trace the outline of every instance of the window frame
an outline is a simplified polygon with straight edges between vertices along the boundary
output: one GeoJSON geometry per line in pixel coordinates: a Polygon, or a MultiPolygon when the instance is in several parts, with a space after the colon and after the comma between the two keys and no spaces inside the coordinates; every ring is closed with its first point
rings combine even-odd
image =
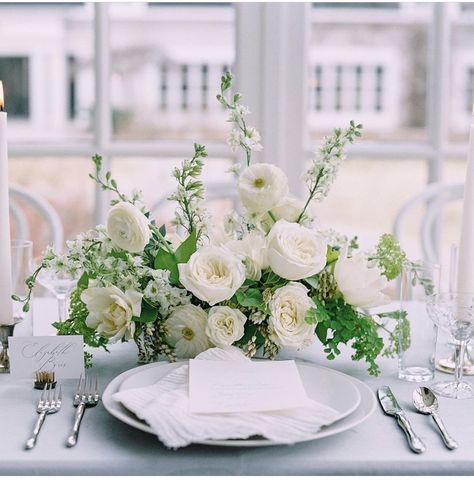
{"type": "MultiPolygon", "coordinates": [[[[329,13],[323,9],[312,9],[309,3],[244,3],[234,3],[235,15],[237,88],[244,93],[244,103],[251,106],[252,114],[250,122],[261,131],[265,145],[264,151],[256,155],[258,160],[275,163],[287,171],[291,190],[296,194],[301,191],[301,177],[306,163],[317,147],[309,141],[306,117],[306,82],[310,21],[317,16],[322,22],[329,13]]],[[[356,143],[348,149],[351,156],[385,160],[414,156],[425,159],[428,167],[427,184],[443,180],[443,166],[445,159],[464,157],[467,151],[467,143],[452,143],[448,142],[449,90],[449,79],[444,73],[449,71],[450,49],[450,30],[454,22],[461,24],[473,21],[474,11],[461,11],[461,5],[441,2],[432,5],[433,16],[429,28],[429,47],[427,95],[427,139],[422,141],[356,143]]],[[[110,65],[110,26],[109,3],[93,4],[95,93],[96,115],[91,139],[87,141],[68,141],[50,144],[10,142],[10,156],[51,156],[66,157],[89,156],[97,151],[103,155],[105,168],[109,168],[112,159],[134,155],[152,159],[167,156],[186,158],[189,154],[189,142],[160,140],[140,141],[115,140],[112,135],[111,102],[109,91],[110,65]]],[[[95,223],[102,223],[105,219],[109,197],[97,186],[95,194],[95,223]]],[[[223,156],[234,158],[225,142],[200,139],[216,157],[223,156]]],[[[413,12],[411,4],[401,3],[401,23],[413,12]]],[[[388,22],[391,11],[384,10],[377,13],[380,22],[388,22]]],[[[356,14],[354,21],[361,21],[356,14]]]]}

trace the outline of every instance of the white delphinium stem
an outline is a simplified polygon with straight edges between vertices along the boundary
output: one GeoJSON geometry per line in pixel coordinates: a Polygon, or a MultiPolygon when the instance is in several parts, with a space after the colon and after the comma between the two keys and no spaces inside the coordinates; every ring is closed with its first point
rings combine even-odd
{"type": "Polygon", "coordinates": [[[206,212],[202,206],[202,203],[205,198],[205,189],[200,177],[204,163],[203,158],[208,157],[204,145],[194,144],[194,154],[191,159],[183,161],[180,168],[175,168],[172,173],[178,184],[177,190],[167,199],[178,202],[178,206],[175,213],[174,225],[184,227],[189,233],[196,231],[198,235],[205,233],[206,227],[207,216],[206,212]]]}
{"type": "Polygon", "coordinates": [[[234,152],[240,146],[245,153],[247,167],[251,162],[251,151],[261,151],[263,147],[260,142],[261,138],[259,132],[253,127],[247,125],[245,119],[250,112],[248,108],[240,103],[241,97],[241,93],[235,93],[230,99],[226,97],[226,93],[231,87],[233,78],[231,72],[226,72],[221,78],[221,92],[217,97],[218,101],[229,111],[229,116],[228,121],[234,125],[228,139],[228,143],[234,152]]]}
{"type": "Polygon", "coordinates": [[[336,177],[340,165],[344,159],[344,148],[348,142],[352,143],[356,137],[361,136],[362,124],[357,125],[351,120],[349,127],[344,130],[338,128],[334,130],[333,135],[324,138],[323,144],[314,158],[311,165],[306,174],[306,182],[309,192],[308,197],[303,209],[297,220],[299,224],[312,200],[321,200],[326,197],[336,177]]]}

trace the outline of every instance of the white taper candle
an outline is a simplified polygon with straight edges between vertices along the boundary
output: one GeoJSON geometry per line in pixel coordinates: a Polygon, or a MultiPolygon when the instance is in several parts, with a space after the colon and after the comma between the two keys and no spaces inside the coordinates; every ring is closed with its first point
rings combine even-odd
{"type": "Polygon", "coordinates": [[[467,167],[464,191],[463,211],[461,237],[458,258],[458,278],[457,291],[464,293],[469,293],[474,292],[474,104],[473,107],[473,115],[470,127],[469,144],[469,148],[467,162],[467,167]]]}
{"type": "Polygon", "coordinates": [[[4,110],[3,84],[0,80],[0,266],[0,325],[8,325],[13,324],[13,313],[11,296],[12,292],[11,255],[10,221],[9,216],[9,192],[8,169],[7,134],[7,114],[4,110]]]}

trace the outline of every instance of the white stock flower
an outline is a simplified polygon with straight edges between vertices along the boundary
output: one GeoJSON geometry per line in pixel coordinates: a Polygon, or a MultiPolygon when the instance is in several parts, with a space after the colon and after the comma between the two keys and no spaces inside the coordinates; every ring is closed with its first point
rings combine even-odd
{"type": "Polygon", "coordinates": [[[245,266],[247,278],[258,281],[261,277],[262,271],[268,267],[266,237],[258,231],[253,230],[247,234],[240,240],[233,240],[226,243],[225,247],[239,257],[243,262],[245,266]]]}
{"type": "Polygon", "coordinates": [[[247,319],[243,313],[236,309],[225,306],[217,306],[211,308],[208,313],[206,332],[207,335],[211,341],[215,346],[223,348],[231,345],[236,341],[243,337],[244,333],[244,326],[247,319]]]}
{"type": "Polygon", "coordinates": [[[354,255],[351,258],[347,258],[346,253],[342,252],[335,265],[334,274],[338,287],[347,303],[356,307],[369,308],[386,304],[390,302],[390,298],[381,291],[387,286],[388,281],[382,274],[381,268],[374,266],[370,266],[367,256],[361,252],[354,255]]]}
{"type": "Polygon", "coordinates": [[[224,300],[230,299],[242,284],[245,280],[245,267],[238,257],[235,256],[223,247],[205,246],[196,251],[186,264],[178,264],[179,274],[179,280],[183,286],[201,300],[206,302],[211,306],[224,300]]]}
{"type": "Polygon", "coordinates": [[[118,288],[114,286],[107,287],[91,287],[84,290],[81,295],[81,299],[85,304],[89,312],[86,321],[87,326],[94,329],[100,334],[108,338],[110,343],[114,343],[123,338],[127,340],[133,337],[135,325],[131,317],[139,317],[141,313],[142,294],[132,290],[122,291],[118,288]]]}
{"type": "Polygon", "coordinates": [[[107,234],[115,245],[122,249],[132,253],[141,253],[150,240],[150,235],[149,222],[146,216],[136,207],[130,203],[126,202],[120,202],[109,210],[107,221],[107,234]]]}
{"type": "Polygon", "coordinates": [[[212,346],[205,332],[207,320],[207,315],[203,308],[190,304],[177,307],[165,321],[165,326],[167,330],[167,340],[175,349],[176,355],[180,358],[193,358],[198,354],[206,350],[212,346]]]}
{"type": "Polygon", "coordinates": [[[246,168],[240,176],[238,182],[238,192],[241,202],[248,211],[259,213],[265,213],[279,205],[288,194],[288,181],[284,172],[279,168],[273,165],[264,163],[252,165],[246,168]]]}
{"type": "Polygon", "coordinates": [[[315,231],[302,226],[296,223],[290,223],[285,220],[279,220],[272,228],[267,238],[268,252],[268,262],[272,270],[281,277],[290,280],[297,280],[307,278],[320,272],[326,266],[327,248],[327,242],[315,231]]]}
{"type": "Polygon", "coordinates": [[[300,283],[292,282],[285,286],[277,289],[269,303],[271,314],[269,321],[273,336],[280,346],[301,348],[307,346],[312,343],[314,336],[314,325],[308,324],[305,320],[305,315],[310,308],[314,306],[314,302],[307,296],[308,289],[300,283]]]}

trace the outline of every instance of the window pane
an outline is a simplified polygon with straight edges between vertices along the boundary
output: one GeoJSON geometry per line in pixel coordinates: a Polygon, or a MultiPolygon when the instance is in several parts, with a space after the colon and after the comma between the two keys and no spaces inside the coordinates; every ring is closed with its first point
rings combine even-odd
{"type": "MultiPolygon", "coordinates": [[[[171,173],[173,168],[179,166],[182,160],[175,158],[160,159],[142,158],[118,158],[113,160],[112,166],[113,176],[117,181],[121,190],[129,194],[136,188],[142,191],[145,203],[149,209],[156,207],[152,212],[157,224],[168,223],[174,218],[175,202],[165,201],[169,194],[175,190],[176,182],[171,173]],[[159,200],[164,200],[158,204],[159,200]]],[[[202,179],[207,190],[207,199],[205,206],[213,218],[214,223],[218,223],[229,211],[234,203],[231,195],[235,192],[234,177],[229,171],[233,163],[230,158],[206,158],[202,179]],[[232,183],[232,187],[225,190],[225,185],[232,183]],[[230,191],[230,196],[226,193],[230,191]]]]}
{"type": "Polygon", "coordinates": [[[450,125],[449,140],[456,142],[468,142],[469,125],[472,121],[472,115],[474,100],[474,52],[472,47],[474,43],[474,10],[459,12],[459,16],[455,20],[452,27],[451,44],[451,68],[450,125]]]}
{"type": "Polygon", "coordinates": [[[419,3],[394,5],[371,3],[354,8],[349,4],[326,4],[325,8],[313,8],[309,57],[308,88],[308,120],[311,139],[315,139],[336,125],[344,126],[351,118],[365,125],[364,140],[417,140],[426,138],[426,88],[428,27],[431,17],[431,6],[419,3]]]}
{"type": "MultiPolygon", "coordinates": [[[[65,239],[71,239],[77,234],[93,227],[94,223],[93,215],[94,203],[94,185],[92,180],[88,177],[88,173],[93,171],[93,166],[90,160],[83,158],[18,158],[10,158],[10,181],[12,186],[19,185],[25,188],[34,195],[39,195],[48,201],[60,216],[64,229],[65,239]]],[[[20,201],[20,206],[27,216],[30,229],[30,238],[34,239],[35,254],[40,254],[48,242],[47,225],[37,211],[20,201]]],[[[15,224],[13,221],[13,234],[15,235],[15,224]]]]}
{"type": "Polygon", "coordinates": [[[94,92],[93,51],[93,5],[80,3],[75,4],[59,3],[8,3],[0,5],[0,80],[4,80],[6,109],[10,116],[9,138],[14,141],[50,142],[84,138],[91,135],[91,123],[93,118],[94,92]]]}
{"type": "MultiPolygon", "coordinates": [[[[342,165],[334,185],[328,197],[313,207],[317,218],[324,228],[332,228],[351,237],[357,234],[361,247],[370,248],[376,244],[381,234],[392,232],[394,220],[401,206],[413,195],[424,189],[426,180],[426,162],[421,159],[372,159],[368,160],[351,158],[342,165]]],[[[420,209],[408,217],[400,239],[402,246],[413,259],[421,258],[421,250],[419,241],[420,209]]]]}
{"type": "Polygon", "coordinates": [[[234,59],[234,12],[231,4],[111,4],[112,26],[111,30],[112,56],[111,88],[114,134],[120,139],[225,139],[227,130],[226,117],[215,97],[219,90],[221,73],[230,68],[234,59]]]}

